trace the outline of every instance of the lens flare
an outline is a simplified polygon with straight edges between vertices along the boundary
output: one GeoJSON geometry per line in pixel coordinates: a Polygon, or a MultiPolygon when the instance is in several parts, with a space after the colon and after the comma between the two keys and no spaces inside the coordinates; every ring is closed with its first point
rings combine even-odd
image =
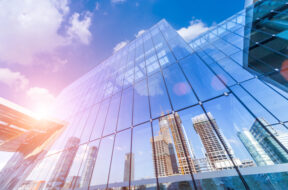
{"type": "Polygon", "coordinates": [[[226,77],[224,77],[224,76],[220,74],[221,75],[213,76],[211,81],[211,85],[215,90],[219,90],[219,91],[224,89],[225,87],[225,85],[227,81],[226,77]],[[224,82],[224,84],[220,81],[219,78],[224,82]]]}
{"type": "Polygon", "coordinates": [[[288,59],[287,59],[285,60],[284,60],[282,64],[280,73],[283,77],[284,78],[287,80],[288,80],[288,59]]]}
{"type": "Polygon", "coordinates": [[[186,94],[190,92],[191,89],[190,89],[189,85],[185,82],[178,82],[180,83],[176,83],[173,87],[173,90],[176,95],[181,96],[186,94]]]}

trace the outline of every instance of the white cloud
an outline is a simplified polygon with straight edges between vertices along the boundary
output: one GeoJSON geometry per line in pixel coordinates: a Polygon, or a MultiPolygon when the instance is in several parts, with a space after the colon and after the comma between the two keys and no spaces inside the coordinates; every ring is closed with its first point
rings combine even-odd
{"type": "Polygon", "coordinates": [[[91,15],[87,13],[81,21],[78,13],[73,14],[70,20],[70,26],[64,33],[63,35],[59,34],[59,31],[64,24],[69,11],[68,0],[2,0],[0,3],[0,28],[1,26],[0,35],[0,61],[3,61],[7,63],[14,63],[26,65],[31,64],[40,64],[35,57],[42,53],[54,55],[57,48],[69,45],[77,40],[85,44],[88,44],[91,38],[91,34],[89,30],[91,23],[91,15]],[[65,37],[65,32],[68,34],[65,37]]]}
{"type": "Polygon", "coordinates": [[[29,83],[29,81],[25,76],[18,72],[11,71],[10,69],[6,68],[0,68],[0,82],[5,84],[16,89],[17,90],[24,89],[29,83]]]}
{"type": "Polygon", "coordinates": [[[39,87],[32,87],[26,91],[26,95],[28,99],[28,102],[30,102],[31,108],[35,114],[36,117],[41,118],[45,116],[49,115],[52,109],[56,99],[53,94],[50,93],[48,89],[39,87]]]}
{"type": "Polygon", "coordinates": [[[79,13],[75,13],[71,16],[70,23],[72,25],[68,28],[67,32],[69,36],[73,39],[77,39],[82,43],[87,45],[90,43],[92,35],[90,31],[89,32],[89,28],[91,25],[91,13],[89,13],[87,12],[82,20],[80,19],[80,15],[79,13]]]}
{"type": "Polygon", "coordinates": [[[55,98],[46,88],[37,87],[33,87],[29,89],[28,89],[26,93],[27,96],[37,102],[37,101],[41,101],[44,100],[48,102],[52,102],[56,99],[55,98]]]}
{"type": "Polygon", "coordinates": [[[39,52],[51,52],[54,48],[67,43],[65,38],[57,32],[63,20],[64,15],[69,11],[69,7],[67,5],[67,0],[58,1],[46,0],[37,1],[37,0],[4,0],[0,2],[0,24],[1,28],[0,33],[0,60],[8,62],[23,64],[30,64],[33,60],[33,55],[39,52]]]}
{"type": "Polygon", "coordinates": [[[111,0],[112,5],[113,4],[117,4],[126,2],[126,0],[111,0]]]}
{"type": "Polygon", "coordinates": [[[143,29],[139,31],[138,32],[135,36],[136,38],[140,36],[144,33],[145,33],[146,30],[143,29]]]}
{"type": "Polygon", "coordinates": [[[127,45],[129,41],[123,41],[115,45],[114,49],[113,47],[113,52],[115,52],[119,50],[127,45]]]}
{"type": "Polygon", "coordinates": [[[200,35],[200,34],[206,32],[210,28],[206,26],[201,20],[195,19],[191,21],[190,20],[190,25],[188,27],[184,27],[178,30],[177,32],[188,42],[200,35]]]}

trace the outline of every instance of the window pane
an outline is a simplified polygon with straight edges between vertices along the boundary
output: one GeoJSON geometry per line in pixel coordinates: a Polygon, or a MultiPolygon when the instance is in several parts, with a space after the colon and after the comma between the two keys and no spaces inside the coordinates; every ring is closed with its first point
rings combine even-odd
{"type": "Polygon", "coordinates": [[[97,139],[97,138],[101,137],[102,132],[105,121],[106,116],[109,104],[110,99],[105,100],[105,101],[101,103],[97,117],[97,118],[94,125],[93,130],[91,137],[91,140],[97,139]]]}
{"type": "Polygon", "coordinates": [[[146,79],[144,80],[143,80],[137,84],[135,84],[134,91],[134,106],[133,121],[134,125],[145,121],[148,121],[150,117],[149,104],[148,96],[147,83],[146,79]]]}
{"type": "Polygon", "coordinates": [[[85,143],[88,142],[93,129],[94,124],[96,119],[97,114],[99,110],[99,104],[97,104],[91,108],[90,111],[89,116],[86,122],[84,130],[81,136],[81,143],[85,143]]]}
{"type": "MultiPolygon", "coordinates": [[[[136,188],[143,187],[148,187],[152,184],[153,187],[155,188],[156,181],[154,168],[153,157],[152,151],[153,151],[151,142],[152,134],[152,130],[150,124],[151,123],[146,123],[133,128],[132,143],[132,155],[134,155],[134,175],[131,175],[131,185],[136,188]]],[[[133,167],[131,167],[131,171],[133,172],[133,167]]]]}
{"type": "Polygon", "coordinates": [[[134,174],[134,154],[131,154],[130,150],[131,134],[131,130],[129,129],[124,131],[117,134],[115,138],[115,142],[112,161],[111,166],[109,180],[109,187],[118,186],[116,187],[123,186],[121,187],[129,186],[130,170],[130,159],[131,161],[131,176],[135,175],[134,174]]]}
{"type": "Polygon", "coordinates": [[[173,106],[174,109],[177,110],[194,104],[198,102],[194,95],[190,87],[183,74],[178,65],[179,64],[174,64],[170,66],[163,70],[163,74],[167,85],[168,90],[173,106]]]}
{"type": "Polygon", "coordinates": [[[79,188],[84,188],[85,190],[89,186],[93,171],[94,166],[96,162],[97,156],[99,149],[99,139],[88,144],[87,147],[85,154],[84,156],[83,154],[83,159],[80,170],[79,171],[79,176],[81,176],[80,181],[79,188]]]}
{"type": "Polygon", "coordinates": [[[102,139],[100,143],[99,153],[98,154],[95,166],[94,166],[92,178],[90,183],[91,189],[99,189],[97,188],[105,189],[107,184],[109,169],[112,152],[113,143],[114,139],[114,135],[113,137],[112,135],[102,139]]]}
{"type": "Polygon", "coordinates": [[[106,119],[103,135],[104,136],[108,135],[115,132],[116,128],[117,117],[118,115],[120,100],[120,93],[117,93],[117,94],[113,96],[110,103],[109,108],[106,119]]]}
{"type": "Polygon", "coordinates": [[[126,128],[131,127],[132,123],[132,111],[133,93],[133,88],[129,88],[125,90],[122,93],[121,103],[120,110],[119,114],[118,123],[117,129],[118,131],[126,128]]]}
{"type": "Polygon", "coordinates": [[[258,79],[254,79],[243,83],[242,84],[245,89],[260,102],[274,115],[281,121],[288,121],[288,115],[286,114],[288,110],[288,104],[287,99],[284,98],[268,87],[258,79]]]}
{"type": "Polygon", "coordinates": [[[170,112],[171,110],[171,109],[168,97],[163,80],[160,72],[155,74],[149,77],[148,81],[149,89],[150,100],[152,119],[161,115],[161,112],[170,112]]]}
{"type": "Polygon", "coordinates": [[[182,61],[180,63],[193,88],[200,99],[201,100],[206,100],[221,94],[226,91],[225,87],[221,82],[205,65],[200,59],[197,55],[193,54],[194,55],[190,56],[182,61]]]}

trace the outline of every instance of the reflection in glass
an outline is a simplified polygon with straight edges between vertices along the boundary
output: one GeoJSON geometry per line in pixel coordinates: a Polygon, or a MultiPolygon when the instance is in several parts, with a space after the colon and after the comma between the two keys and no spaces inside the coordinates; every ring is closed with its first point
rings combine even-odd
{"type": "Polygon", "coordinates": [[[109,179],[109,183],[108,187],[112,187],[116,184],[113,183],[123,183],[122,187],[123,186],[125,186],[129,185],[130,173],[130,160],[131,162],[131,179],[134,179],[134,154],[130,152],[131,132],[129,129],[117,134],[115,138],[115,142],[112,161],[111,166],[109,179]]]}
{"type": "Polygon", "coordinates": [[[173,105],[173,108],[176,110],[192,105],[198,102],[197,101],[197,100],[193,94],[192,90],[185,78],[182,72],[177,64],[172,64],[174,65],[169,66],[163,70],[164,79],[165,79],[167,86],[168,91],[173,105]]]}
{"type": "Polygon", "coordinates": [[[90,186],[91,189],[96,189],[100,188],[105,189],[107,184],[109,169],[112,152],[112,149],[114,140],[114,136],[112,135],[102,139],[100,143],[100,146],[96,161],[93,171],[93,173],[90,184],[91,188],[90,186]]]}
{"type": "Polygon", "coordinates": [[[172,110],[171,109],[167,93],[163,80],[161,73],[156,73],[148,78],[148,84],[150,101],[152,118],[159,117],[161,114],[161,112],[169,112],[172,110]]]}
{"type": "Polygon", "coordinates": [[[132,153],[131,153],[134,157],[134,175],[131,175],[131,184],[135,189],[143,187],[147,187],[150,186],[146,184],[153,184],[154,188],[156,183],[156,178],[154,168],[154,162],[153,155],[152,151],[153,151],[152,145],[150,141],[152,136],[152,130],[150,124],[151,123],[146,123],[133,128],[132,143],[132,153]]]}
{"type": "Polygon", "coordinates": [[[133,123],[136,124],[143,123],[141,122],[148,121],[150,118],[149,103],[148,94],[147,83],[146,79],[134,85],[134,100],[133,119],[133,123]]]}

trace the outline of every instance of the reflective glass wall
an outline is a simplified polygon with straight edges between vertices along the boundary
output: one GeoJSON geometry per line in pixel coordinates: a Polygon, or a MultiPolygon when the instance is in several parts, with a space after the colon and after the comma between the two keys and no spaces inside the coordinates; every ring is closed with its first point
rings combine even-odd
{"type": "MultiPolygon", "coordinates": [[[[19,189],[39,188],[46,189],[196,189],[285,189],[288,185],[288,111],[288,93],[276,79],[272,82],[271,76],[281,75],[285,80],[284,67],[279,67],[279,63],[287,63],[287,28],[283,28],[280,36],[267,36],[277,41],[273,44],[264,43],[261,34],[269,35],[262,23],[259,29],[257,23],[280,19],[287,27],[287,2],[279,1],[262,1],[275,5],[277,13],[274,17],[257,14],[263,5],[261,1],[221,23],[187,44],[164,19],[65,89],[59,96],[55,114],[68,122],[67,128],[54,144],[44,158],[38,161],[31,173],[19,187],[19,189]]],[[[272,8],[272,6],[265,6],[265,11],[272,8]]]]}

